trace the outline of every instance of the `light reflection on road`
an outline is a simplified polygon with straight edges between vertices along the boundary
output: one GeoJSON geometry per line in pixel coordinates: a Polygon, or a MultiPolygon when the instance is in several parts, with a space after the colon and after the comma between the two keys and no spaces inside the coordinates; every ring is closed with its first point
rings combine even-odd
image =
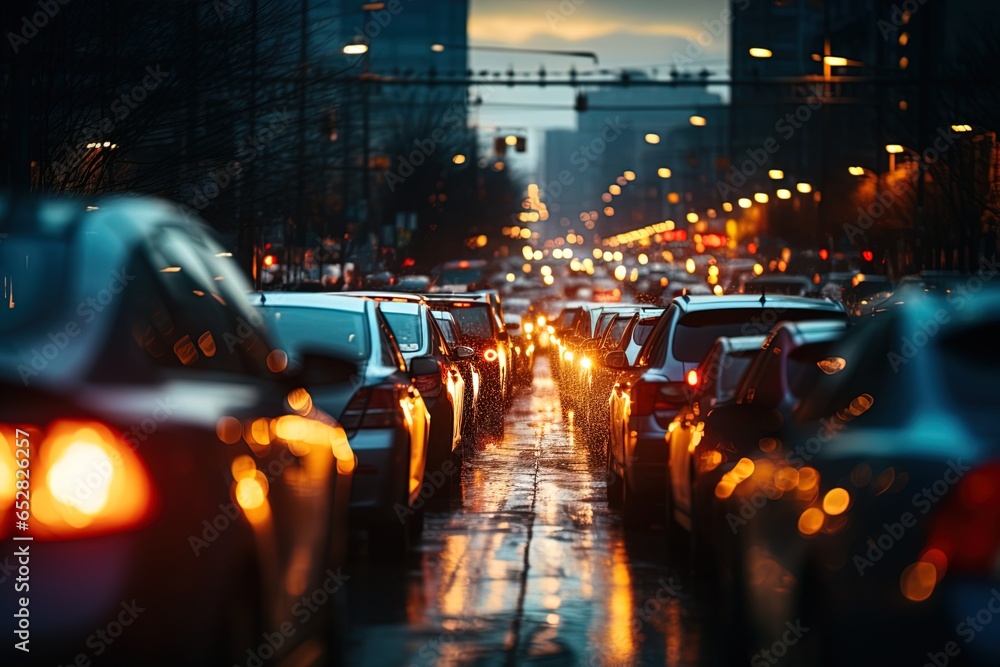
{"type": "Polygon", "coordinates": [[[603,452],[591,452],[564,421],[545,359],[538,360],[534,388],[516,398],[508,416],[506,434],[501,442],[485,443],[465,461],[461,504],[456,500],[452,512],[428,513],[423,540],[406,566],[373,565],[357,558],[349,587],[346,665],[502,665],[525,664],[566,665],[703,665],[703,621],[685,577],[666,566],[662,531],[627,539],[616,516],[608,510],[603,490],[603,452]]]}

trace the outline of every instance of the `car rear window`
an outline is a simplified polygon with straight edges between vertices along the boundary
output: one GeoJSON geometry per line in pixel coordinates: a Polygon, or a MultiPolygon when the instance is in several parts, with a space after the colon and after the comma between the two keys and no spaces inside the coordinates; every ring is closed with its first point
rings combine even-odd
{"type": "Polygon", "coordinates": [[[490,318],[490,308],[484,304],[464,304],[448,305],[443,307],[433,306],[439,309],[447,309],[454,317],[461,336],[465,338],[473,338],[486,339],[493,338],[494,333],[490,318]]]}
{"type": "Polygon", "coordinates": [[[341,311],[325,308],[312,308],[267,306],[260,309],[270,330],[276,333],[282,348],[292,356],[302,350],[328,354],[342,359],[363,360],[371,354],[367,323],[363,313],[341,311]]]}
{"type": "Polygon", "coordinates": [[[718,337],[735,337],[767,333],[779,321],[843,320],[845,316],[839,312],[797,308],[783,308],[765,309],[755,308],[708,310],[697,311],[685,315],[677,324],[673,339],[673,355],[676,360],[688,363],[700,363],[707,354],[718,337]]]}

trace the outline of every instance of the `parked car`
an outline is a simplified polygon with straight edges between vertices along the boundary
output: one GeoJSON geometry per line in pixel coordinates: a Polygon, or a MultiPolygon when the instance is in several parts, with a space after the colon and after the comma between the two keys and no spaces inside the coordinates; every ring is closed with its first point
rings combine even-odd
{"type": "Polygon", "coordinates": [[[250,299],[279,338],[282,346],[293,359],[304,357],[304,352],[315,350],[356,363],[358,372],[350,386],[308,386],[315,404],[341,421],[359,461],[351,496],[351,522],[368,530],[371,550],[376,558],[403,559],[410,542],[418,537],[422,529],[423,501],[419,496],[424,480],[430,431],[430,412],[409,371],[391,329],[374,300],[336,294],[257,293],[250,299]]]}
{"type": "Polygon", "coordinates": [[[472,348],[475,352],[474,362],[478,368],[482,383],[478,408],[480,422],[483,427],[483,433],[491,437],[502,437],[506,408],[507,384],[513,380],[508,374],[508,354],[509,336],[500,323],[490,303],[481,296],[471,295],[443,295],[433,294],[426,297],[431,309],[451,312],[458,326],[462,344],[472,348]]]}
{"type": "MultiPolygon", "coordinates": [[[[728,583],[734,603],[734,626],[746,629],[743,657],[773,641],[785,619],[799,619],[810,630],[785,658],[803,664],[932,664],[994,665],[1000,650],[1000,625],[978,621],[996,608],[1000,535],[998,528],[1000,440],[995,406],[1000,405],[1000,355],[996,346],[987,344],[1000,330],[1000,296],[993,290],[958,301],[945,293],[911,300],[852,330],[832,355],[843,360],[843,369],[832,375],[817,371],[793,418],[776,439],[779,445],[758,469],[788,465],[798,479],[795,487],[761,505],[734,535],[733,569],[716,575],[728,583]]],[[[759,494],[766,474],[756,472],[734,489],[733,502],[759,494]]]]}
{"type": "MultiPolygon", "coordinates": [[[[0,597],[4,618],[30,617],[30,654],[13,650],[13,634],[3,648],[4,664],[78,664],[95,646],[94,629],[139,619],[113,642],[101,643],[103,662],[141,665],[156,647],[156,660],[183,663],[196,656],[213,663],[240,663],[264,636],[291,622],[301,630],[273,650],[282,660],[306,643],[330,637],[333,604],[303,619],[295,614],[303,591],[341,586],[327,575],[341,564],[347,541],[347,502],[356,460],[342,427],[327,413],[307,407],[309,396],[285,369],[284,358],[244,296],[250,285],[208,228],[167,202],[131,196],[93,200],[9,198],[0,207],[0,263],[14,290],[0,315],[0,448],[0,507],[9,519],[0,525],[0,562],[15,563],[30,549],[30,578],[22,590],[30,608],[13,591],[0,597]],[[184,641],[175,641],[178,618],[186,619],[184,641]]],[[[316,355],[311,361],[336,368],[335,385],[349,384],[350,366],[316,355]]]]}
{"type": "Polygon", "coordinates": [[[686,402],[685,377],[701,363],[717,338],[767,333],[777,321],[847,320],[842,305],[830,301],[795,297],[731,295],[720,297],[683,296],[675,298],[660,319],[633,365],[628,365],[624,351],[609,352],[603,361],[607,368],[623,371],[610,396],[610,426],[607,468],[609,502],[617,502],[620,497],[626,523],[635,524],[646,522],[653,512],[662,509],[667,468],[665,440],[669,424],[686,402]]]}

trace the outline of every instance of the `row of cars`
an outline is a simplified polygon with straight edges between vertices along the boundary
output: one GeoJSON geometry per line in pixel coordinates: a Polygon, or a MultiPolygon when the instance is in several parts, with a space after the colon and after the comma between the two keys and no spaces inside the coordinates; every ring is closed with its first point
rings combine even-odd
{"type": "Polygon", "coordinates": [[[669,560],[692,569],[719,597],[715,613],[726,637],[727,660],[734,664],[781,655],[788,664],[993,664],[1000,653],[1000,628],[989,623],[1000,608],[994,601],[1000,562],[1000,433],[991,412],[1000,402],[1000,360],[991,341],[998,331],[1000,296],[983,288],[982,276],[968,276],[963,291],[911,290],[853,327],[839,302],[775,295],[674,298],[659,316],[638,305],[568,304],[556,321],[552,359],[575,422],[605,456],[608,500],[629,527],[664,526],[669,560]],[[624,315],[631,321],[655,320],[637,352],[624,327],[608,325],[624,315]],[[588,400],[581,385],[601,392],[588,400]]]}
{"type": "Polygon", "coordinates": [[[533,347],[528,334],[512,337],[496,294],[251,293],[250,284],[212,232],[170,204],[139,198],[111,198],[94,202],[13,198],[0,201],[0,264],[4,277],[4,304],[0,316],[0,582],[16,592],[0,595],[0,612],[17,627],[3,649],[2,664],[139,664],[144,662],[248,665],[336,655],[343,616],[336,595],[348,578],[342,569],[350,551],[398,561],[421,530],[423,510],[435,502],[448,506],[465,451],[502,434],[504,413],[518,382],[528,378],[533,347]]]}

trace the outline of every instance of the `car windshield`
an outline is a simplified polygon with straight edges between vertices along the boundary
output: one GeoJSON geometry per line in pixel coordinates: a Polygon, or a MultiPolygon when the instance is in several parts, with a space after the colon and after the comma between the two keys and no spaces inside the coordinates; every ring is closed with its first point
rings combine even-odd
{"type": "Polygon", "coordinates": [[[396,339],[401,352],[413,352],[421,349],[423,342],[421,319],[418,313],[400,312],[391,312],[383,308],[383,313],[396,339]]]}
{"type": "Polygon", "coordinates": [[[343,359],[364,360],[370,355],[370,345],[364,313],[321,308],[266,306],[260,308],[269,329],[277,334],[281,347],[293,356],[303,350],[331,355],[343,359]]]}
{"type": "MultiPolygon", "coordinates": [[[[754,308],[706,310],[693,312],[686,315],[678,322],[673,339],[673,355],[676,360],[683,362],[697,363],[703,360],[710,350],[715,340],[720,337],[734,337],[765,333],[771,328],[766,319],[762,317],[762,308],[754,308]]],[[[837,312],[799,308],[789,308],[770,313],[779,321],[801,321],[843,319],[843,315],[837,312]]],[[[657,357],[661,365],[663,361],[662,351],[657,357]]]]}

